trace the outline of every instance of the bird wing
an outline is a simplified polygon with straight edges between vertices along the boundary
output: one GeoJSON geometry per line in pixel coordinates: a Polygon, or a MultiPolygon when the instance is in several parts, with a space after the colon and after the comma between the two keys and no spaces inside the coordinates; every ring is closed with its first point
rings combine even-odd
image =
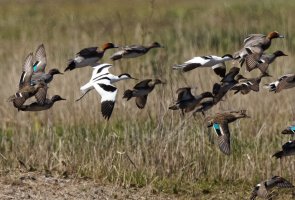
{"type": "Polygon", "coordinates": [[[45,48],[43,44],[42,44],[40,45],[39,45],[35,53],[35,62],[33,66],[34,73],[35,72],[45,72],[45,68],[47,63],[46,53],[45,48]]]}
{"type": "Polygon", "coordinates": [[[292,183],[291,183],[285,179],[279,176],[275,176],[273,177],[269,180],[267,181],[267,185],[271,187],[278,186],[276,187],[283,188],[290,188],[294,187],[292,183]]]}
{"type": "Polygon", "coordinates": [[[96,82],[93,82],[93,85],[96,90],[100,95],[101,97],[101,112],[103,116],[105,119],[109,119],[112,113],[115,103],[116,96],[117,92],[117,88],[114,85],[110,84],[110,80],[102,79],[96,82]]]}
{"type": "Polygon", "coordinates": [[[222,121],[219,123],[215,123],[213,124],[213,128],[218,137],[218,144],[221,151],[222,152],[227,155],[231,154],[230,153],[230,134],[228,124],[226,121],[222,121]]]}
{"type": "Polygon", "coordinates": [[[246,68],[249,72],[256,68],[258,64],[259,58],[260,60],[261,54],[259,53],[250,53],[252,54],[248,54],[245,58],[246,68]]]}
{"type": "Polygon", "coordinates": [[[190,87],[186,87],[184,88],[180,88],[176,91],[178,95],[177,102],[187,100],[189,100],[195,97],[191,94],[191,89],[190,87]]]}
{"type": "Polygon", "coordinates": [[[233,66],[230,70],[224,77],[221,81],[222,82],[229,82],[233,81],[235,76],[239,73],[240,68],[234,67],[233,66]]]}
{"type": "Polygon", "coordinates": [[[288,149],[293,148],[294,150],[295,146],[295,140],[291,141],[289,141],[282,146],[283,151],[290,150],[288,149]]]}
{"type": "Polygon", "coordinates": [[[146,48],[144,46],[140,45],[129,45],[131,46],[127,46],[123,48],[125,51],[130,52],[136,52],[141,53],[146,51],[146,48]]]}
{"type": "Polygon", "coordinates": [[[103,63],[93,67],[92,76],[91,80],[95,79],[96,78],[100,77],[109,73],[109,68],[113,67],[112,66],[112,65],[107,63],[103,63]]]}
{"type": "Polygon", "coordinates": [[[145,96],[140,96],[136,97],[136,104],[138,108],[143,109],[145,107],[147,100],[148,95],[143,95],[145,96]]]}
{"type": "Polygon", "coordinates": [[[48,88],[46,84],[44,87],[39,88],[36,94],[35,95],[36,101],[37,99],[38,104],[42,105],[44,104],[46,100],[47,90],[48,88]]]}
{"type": "Polygon", "coordinates": [[[217,64],[213,66],[212,67],[212,68],[216,74],[222,78],[225,77],[226,71],[226,67],[225,62],[222,62],[217,64]]]}
{"type": "Polygon", "coordinates": [[[31,79],[33,72],[33,53],[30,53],[26,58],[23,64],[22,71],[23,69],[22,73],[19,83],[19,89],[20,89],[24,86],[26,85],[30,85],[31,79]]]}
{"type": "Polygon", "coordinates": [[[244,40],[244,45],[247,46],[253,46],[258,43],[262,41],[263,41],[263,39],[267,36],[263,34],[251,34],[247,36],[244,40]]]}
{"type": "Polygon", "coordinates": [[[98,47],[87,47],[89,48],[85,48],[79,51],[76,55],[77,56],[81,56],[85,58],[90,57],[96,56],[97,55],[97,51],[98,47]]]}
{"type": "Polygon", "coordinates": [[[147,87],[150,81],[152,81],[152,79],[148,79],[144,80],[138,83],[134,86],[134,89],[141,89],[147,87]]]}
{"type": "Polygon", "coordinates": [[[276,92],[280,92],[282,90],[286,88],[289,88],[289,86],[295,83],[295,77],[293,76],[284,76],[286,77],[281,77],[279,82],[276,88],[276,92]]]}

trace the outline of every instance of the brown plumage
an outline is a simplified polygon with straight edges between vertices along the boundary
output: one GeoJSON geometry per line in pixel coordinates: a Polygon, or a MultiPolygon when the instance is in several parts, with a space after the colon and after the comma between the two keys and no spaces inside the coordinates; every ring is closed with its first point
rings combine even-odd
{"type": "Polygon", "coordinates": [[[31,83],[31,79],[33,72],[33,62],[32,64],[33,59],[33,55],[31,52],[26,58],[24,63],[23,66],[23,70],[19,83],[19,90],[14,95],[10,96],[8,100],[13,102],[13,105],[17,108],[19,108],[24,104],[27,99],[37,94],[36,98],[38,102],[42,104],[46,98],[46,93],[47,87],[45,83],[40,81],[36,85],[32,86],[31,83]]]}
{"type": "Polygon", "coordinates": [[[259,90],[259,85],[263,77],[268,76],[268,74],[261,74],[259,77],[255,78],[246,78],[241,75],[238,75],[237,77],[239,80],[239,82],[230,89],[235,91],[234,94],[238,93],[239,92],[244,95],[250,93],[248,92],[253,91],[258,92],[259,90]]]}
{"type": "Polygon", "coordinates": [[[151,79],[147,79],[138,83],[134,86],[133,90],[126,90],[124,93],[123,98],[126,98],[128,102],[132,97],[135,97],[136,99],[136,104],[138,108],[142,109],[145,107],[147,100],[148,94],[154,90],[155,85],[159,84],[163,84],[165,83],[158,79],[153,80],[151,79]]]}
{"type": "Polygon", "coordinates": [[[257,196],[265,199],[272,199],[273,195],[272,190],[274,187],[283,188],[292,188],[294,187],[292,183],[291,183],[285,179],[279,176],[275,176],[271,178],[271,179],[263,181],[258,184],[253,188],[250,198],[250,200],[255,200],[257,196]]]}
{"type": "Polygon", "coordinates": [[[236,59],[240,59],[241,66],[242,66],[245,60],[245,56],[249,54],[248,52],[260,54],[261,55],[264,51],[270,47],[272,39],[279,38],[284,38],[284,36],[275,31],[273,31],[266,35],[262,34],[250,34],[244,41],[244,45],[240,51],[235,52],[233,57],[236,59]]]}
{"type": "Polygon", "coordinates": [[[36,102],[32,103],[28,105],[22,105],[21,107],[17,108],[22,111],[41,111],[49,109],[53,106],[55,102],[63,100],[67,100],[63,98],[58,95],[54,95],[51,99],[46,99],[42,105],[40,103],[36,102]]]}
{"type": "Polygon", "coordinates": [[[209,97],[213,98],[213,96],[211,92],[207,92],[201,93],[202,94],[196,96],[192,95],[190,87],[186,87],[184,88],[179,88],[177,91],[178,96],[177,100],[174,105],[170,106],[169,109],[176,110],[180,109],[181,110],[183,114],[191,111],[195,110],[196,107],[199,106],[199,105],[204,98],[209,98],[209,97]]]}
{"type": "Polygon", "coordinates": [[[224,154],[229,155],[231,151],[230,144],[230,133],[228,125],[229,123],[233,122],[238,119],[242,118],[246,118],[250,117],[246,114],[246,110],[240,110],[236,111],[229,111],[220,113],[216,113],[216,114],[212,116],[206,117],[207,127],[212,127],[213,125],[213,128],[218,138],[218,144],[220,149],[224,154]]]}
{"type": "Polygon", "coordinates": [[[249,52],[249,56],[248,54],[245,58],[246,68],[249,72],[257,68],[262,72],[260,73],[267,73],[268,65],[275,61],[276,58],[283,56],[287,56],[284,52],[280,51],[275,51],[274,53],[270,54],[265,54],[253,53],[249,52]]]}

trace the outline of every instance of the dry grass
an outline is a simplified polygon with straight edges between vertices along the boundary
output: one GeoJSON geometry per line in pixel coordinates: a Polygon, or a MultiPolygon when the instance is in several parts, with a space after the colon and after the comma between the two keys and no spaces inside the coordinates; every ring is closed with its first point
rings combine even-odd
{"type": "MultiPolygon", "coordinates": [[[[39,170],[55,171],[62,174],[65,168],[62,162],[66,163],[66,172],[74,176],[85,176],[122,185],[151,186],[160,191],[190,194],[203,189],[218,190],[224,183],[231,190],[236,183],[239,189],[249,191],[255,183],[273,175],[281,175],[295,182],[294,170],[295,164],[292,157],[278,161],[270,157],[288,138],[280,135],[280,131],[294,120],[294,96],[291,89],[275,95],[264,90],[244,96],[228,94],[226,100],[215,107],[208,114],[221,110],[247,108],[252,118],[239,121],[230,125],[232,134],[233,154],[228,157],[220,153],[217,148],[208,141],[207,130],[203,125],[203,116],[181,118],[179,113],[170,111],[168,107],[175,98],[176,88],[185,86],[198,87],[197,92],[211,90],[214,82],[220,80],[208,69],[195,70],[187,74],[182,74],[170,69],[173,64],[182,62],[196,55],[232,53],[240,48],[243,38],[250,33],[265,33],[276,30],[288,36],[283,40],[275,39],[269,53],[279,49],[287,53],[288,57],[278,59],[270,68],[273,78],[263,79],[263,84],[285,73],[294,73],[294,54],[295,41],[293,37],[295,30],[292,21],[294,17],[295,2],[282,0],[274,1],[264,0],[257,4],[255,0],[245,1],[223,1],[217,5],[215,1],[139,1],[133,0],[127,4],[119,0],[105,1],[61,1],[55,2],[25,1],[1,1],[0,38],[1,43],[0,58],[2,64],[0,77],[2,84],[0,88],[2,103],[0,107],[1,128],[0,133],[0,166],[1,170],[14,169],[19,166],[18,159],[39,170]],[[48,59],[48,69],[56,67],[62,70],[66,67],[67,60],[83,47],[101,45],[108,40],[120,45],[139,43],[148,44],[154,41],[164,44],[167,48],[153,50],[143,57],[115,62],[111,71],[116,74],[127,72],[139,79],[158,77],[167,81],[167,85],[157,87],[149,97],[147,107],[143,110],[137,110],[133,101],[127,102],[121,99],[124,89],[131,88],[136,82],[126,81],[117,83],[119,90],[116,106],[111,121],[107,122],[101,117],[99,98],[94,91],[77,104],[74,100],[80,95],[79,87],[89,80],[91,68],[79,69],[56,77],[50,86],[49,95],[59,94],[69,100],[57,104],[50,111],[35,113],[26,113],[18,112],[5,100],[16,90],[22,62],[26,55],[41,43],[45,43],[48,59]]],[[[247,73],[242,69],[242,73],[248,77],[257,76],[257,72],[247,73]]],[[[105,56],[104,61],[109,62],[109,57],[114,50],[110,50],[105,56]]]]}

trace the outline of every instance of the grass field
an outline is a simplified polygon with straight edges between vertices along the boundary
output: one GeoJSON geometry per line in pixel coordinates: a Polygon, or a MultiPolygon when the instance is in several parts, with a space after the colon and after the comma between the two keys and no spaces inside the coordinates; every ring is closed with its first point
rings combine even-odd
{"type": "MultiPolygon", "coordinates": [[[[116,0],[102,1],[20,1],[11,1],[1,0],[0,5],[0,61],[1,94],[0,115],[0,168],[3,173],[9,171],[13,172],[20,167],[19,159],[29,168],[46,173],[69,177],[88,177],[95,181],[127,187],[150,187],[154,193],[165,193],[199,199],[247,199],[253,186],[258,182],[274,175],[280,175],[295,183],[295,164],[293,156],[278,161],[271,157],[289,138],[279,133],[295,119],[295,96],[292,89],[275,94],[261,88],[260,92],[242,96],[229,92],[225,100],[221,102],[206,114],[210,115],[220,110],[247,109],[251,118],[238,121],[230,125],[232,136],[232,156],[226,156],[219,152],[217,147],[209,142],[207,128],[203,125],[203,115],[181,117],[180,113],[168,110],[169,105],[175,100],[177,88],[187,86],[199,88],[193,92],[211,91],[212,85],[220,79],[209,69],[198,69],[185,74],[172,70],[172,64],[180,63],[198,55],[222,55],[235,52],[241,47],[243,39],[250,33],[266,33],[276,30],[287,36],[284,40],[275,39],[268,51],[282,50],[290,56],[276,60],[270,67],[270,74],[274,77],[263,79],[262,85],[286,73],[294,73],[295,30],[294,19],[295,1],[271,0],[226,1],[164,0],[141,1],[137,0],[123,1],[116,0]],[[137,109],[133,100],[127,102],[122,99],[124,90],[132,88],[136,82],[129,80],[116,83],[119,89],[115,109],[109,122],[105,121],[100,114],[100,100],[98,94],[93,91],[80,102],[74,102],[80,95],[79,87],[89,80],[92,68],[78,69],[56,77],[49,87],[48,96],[58,94],[68,100],[64,102],[59,102],[49,111],[33,113],[18,112],[6,99],[16,91],[23,61],[26,55],[37,47],[40,43],[44,43],[47,52],[48,62],[47,69],[56,67],[63,71],[66,67],[68,59],[73,57],[82,47],[99,46],[106,42],[112,42],[119,45],[138,44],[149,44],[155,41],[161,42],[166,48],[151,50],[147,55],[137,58],[115,62],[111,72],[118,74],[126,72],[139,79],[158,78],[165,80],[167,84],[157,87],[149,96],[147,107],[143,110],[137,109]]],[[[247,77],[258,76],[258,71],[247,73],[243,67],[240,72],[247,77]]],[[[105,55],[103,62],[113,63],[108,59],[115,50],[109,50],[105,55]]],[[[284,198],[292,198],[289,190],[284,198]]]]}

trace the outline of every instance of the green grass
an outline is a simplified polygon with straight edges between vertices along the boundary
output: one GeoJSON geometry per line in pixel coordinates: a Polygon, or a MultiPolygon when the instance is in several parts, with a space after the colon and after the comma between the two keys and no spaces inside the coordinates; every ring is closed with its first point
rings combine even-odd
{"type": "MultiPolygon", "coordinates": [[[[294,96],[291,89],[275,95],[264,90],[244,96],[234,95],[230,92],[225,100],[207,113],[212,114],[220,110],[237,109],[247,109],[252,119],[243,119],[230,125],[232,136],[232,155],[228,157],[219,152],[218,148],[208,140],[208,130],[203,124],[203,116],[181,118],[180,113],[167,110],[175,98],[175,89],[185,86],[198,87],[197,93],[210,90],[215,82],[219,80],[210,69],[195,70],[190,73],[182,74],[172,70],[171,66],[199,55],[232,53],[239,49],[245,36],[250,33],[266,33],[276,30],[286,35],[286,39],[273,41],[268,53],[280,49],[287,53],[288,57],[278,59],[269,69],[274,78],[263,79],[263,84],[285,73],[293,73],[295,41],[293,37],[295,30],[293,23],[295,2],[282,0],[246,1],[174,1],[127,1],[111,0],[113,1],[43,1],[0,1],[0,36],[1,84],[0,91],[2,102],[0,106],[0,170],[12,170],[19,167],[19,160],[41,171],[47,171],[61,175],[67,172],[70,176],[89,177],[95,180],[131,187],[152,186],[154,192],[164,192],[206,199],[228,196],[233,199],[245,197],[256,183],[273,175],[282,175],[291,181],[295,181],[293,157],[287,158],[280,162],[270,156],[290,138],[280,135],[280,131],[290,124],[294,118],[294,96]],[[62,70],[66,68],[67,60],[82,48],[90,46],[99,46],[109,41],[119,45],[132,44],[148,44],[155,41],[165,45],[166,49],[156,49],[139,58],[115,62],[111,71],[116,74],[127,72],[139,79],[158,77],[167,81],[167,85],[158,87],[149,96],[147,107],[143,110],[137,109],[133,100],[127,102],[121,98],[124,90],[133,87],[135,81],[127,81],[116,84],[119,89],[117,101],[114,112],[109,122],[104,121],[100,113],[99,95],[93,92],[77,103],[73,101],[80,95],[79,87],[88,81],[91,73],[91,68],[74,70],[56,78],[50,85],[48,96],[58,94],[66,98],[67,102],[57,103],[51,110],[37,113],[20,113],[5,100],[16,91],[22,63],[26,55],[37,47],[41,43],[45,43],[48,59],[48,69],[56,67],[62,70]]],[[[246,73],[242,67],[241,73],[249,78],[259,75],[257,71],[246,73]]],[[[113,50],[105,54],[104,62],[110,62],[109,58],[113,50]]]]}

